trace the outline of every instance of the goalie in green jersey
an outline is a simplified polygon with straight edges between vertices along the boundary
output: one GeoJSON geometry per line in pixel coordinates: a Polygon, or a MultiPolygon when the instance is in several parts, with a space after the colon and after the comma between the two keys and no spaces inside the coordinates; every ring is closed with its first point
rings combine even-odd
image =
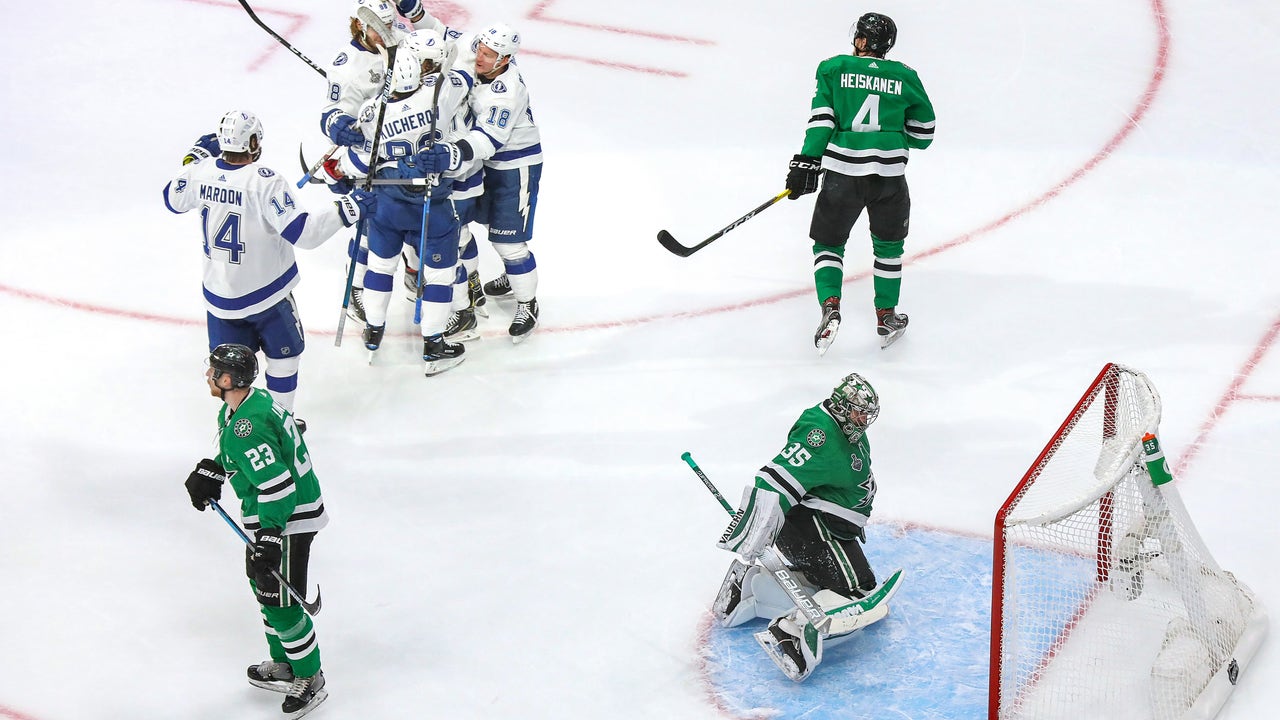
{"type": "Polygon", "coordinates": [[[251,386],[259,371],[253,349],[239,344],[221,344],[210,353],[206,377],[211,394],[224,402],[218,414],[219,459],[202,459],[185,483],[194,507],[202,512],[212,500],[220,500],[222,484],[228,481],[240,502],[244,527],[254,535],[255,543],[246,547],[246,573],[262,614],[271,659],[248,667],[248,681],[255,686],[286,694],[281,710],[292,719],[306,714],[327,697],[312,619],[280,583],[279,577],[296,588],[305,588],[312,540],[328,520],[306,444],[291,413],[275,402],[268,392],[251,386]]]}
{"type": "Polygon", "coordinates": [[[935,121],[934,110],[916,71],[902,63],[884,58],[896,41],[897,27],[887,15],[867,12],[849,30],[854,53],[831,57],[818,65],[811,113],[801,151],[790,161],[786,184],[791,200],[818,190],[820,176],[826,175],[812,215],[810,234],[813,244],[815,286],[823,315],[814,340],[820,356],[832,343],[841,322],[840,307],[843,278],[843,256],[850,231],[864,209],[868,213],[874,258],[873,273],[877,327],[882,349],[897,340],[906,329],[908,316],[898,312],[904,243],[908,233],[911,204],[905,173],[910,148],[926,149],[933,140],[935,121]]]}
{"type": "Polygon", "coordinates": [[[771,619],[769,642],[790,658],[792,679],[805,678],[821,659],[822,643],[808,619],[756,560],[773,545],[831,620],[825,638],[828,646],[885,617],[902,571],[896,571],[880,586],[861,547],[877,490],[866,431],[879,414],[879,395],[867,380],[855,372],[844,377],[828,398],[803,412],[790,429],[784,448],[757,472],[753,485],[745,488],[738,512],[717,545],[742,557],[732,562],[712,607],[720,624],[731,628],[757,618],[771,619]]]}

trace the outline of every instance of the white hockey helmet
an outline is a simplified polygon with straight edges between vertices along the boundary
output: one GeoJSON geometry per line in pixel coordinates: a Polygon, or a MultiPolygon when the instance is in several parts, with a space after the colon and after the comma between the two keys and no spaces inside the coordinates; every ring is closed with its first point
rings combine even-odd
{"type": "Polygon", "coordinates": [[[494,23],[479,33],[479,41],[497,53],[498,57],[514,56],[520,48],[520,34],[504,23],[494,23]]]}
{"type": "Polygon", "coordinates": [[[373,11],[386,26],[390,28],[396,18],[396,13],[395,4],[387,0],[356,0],[351,11],[351,16],[358,19],[358,11],[360,7],[366,7],[373,11]]]}
{"type": "Polygon", "coordinates": [[[251,137],[257,136],[257,150],[260,152],[265,136],[262,124],[256,115],[249,111],[230,111],[223,116],[218,126],[217,137],[219,146],[223,152],[250,152],[251,137]]]}
{"type": "Polygon", "coordinates": [[[445,39],[439,32],[433,29],[418,29],[406,35],[401,45],[407,48],[413,55],[417,57],[420,63],[431,61],[437,69],[442,65],[449,52],[445,39]]]}
{"type": "Polygon", "coordinates": [[[403,53],[398,52],[395,61],[392,72],[391,88],[392,92],[402,94],[412,93],[421,87],[422,83],[421,69],[421,62],[418,58],[417,54],[413,52],[403,53]]]}

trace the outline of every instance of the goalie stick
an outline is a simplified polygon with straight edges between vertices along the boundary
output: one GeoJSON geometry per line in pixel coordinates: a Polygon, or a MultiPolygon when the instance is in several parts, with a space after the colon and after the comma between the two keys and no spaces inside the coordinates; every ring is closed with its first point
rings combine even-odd
{"type": "Polygon", "coordinates": [[[296,56],[303,61],[318,73],[326,77],[328,77],[324,70],[294,47],[286,40],[274,31],[262,21],[258,17],[246,0],[238,0],[240,4],[255,23],[296,56]]]}
{"type": "Polygon", "coordinates": [[[687,257],[710,244],[769,207],[791,194],[789,190],[785,190],[769,200],[740,217],[708,238],[693,246],[682,246],[666,229],[658,231],[657,238],[660,244],[669,251],[681,257],[687,257]]]}
{"type": "MultiPolygon", "coordinates": [[[[322,599],[318,584],[316,599],[312,601],[307,601],[304,596],[275,570],[272,570],[272,575],[279,581],[281,585],[304,609],[310,615],[314,617],[320,612],[322,599]]],[[[237,534],[247,546],[253,547],[254,542],[225,511],[216,500],[209,499],[209,504],[237,534]]]]}
{"type": "MultiPolygon", "coordinates": [[[[394,64],[399,38],[391,34],[386,26],[371,9],[361,6],[357,11],[358,18],[368,26],[374,28],[378,35],[384,39],[384,45],[379,47],[379,52],[385,52],[385,68],[383,86],[380,93],[368,172],[364,182],[364,190],[369,191],[372,187],[381,141],[383,121],[392,86],[394,64]]],[[[358,225],[349,265],[348,272],[335,340],[335,346],[341,346],[348,308],[351,300],[355,269],[361,241],[367,231],[368,219],[366,214],[362,213],[358,225]]]]}
{"type": "MultiPolygon", "coordinates": [[[[822,635],[826,636],[831,620],[782,560],[773,547],[769,547],[759,558],[761,565],[769,572],[780,587],[792,600],[822,635]]],[[[689,452],[684,452],[681,457],[699,478],[730,516],[735,515],[735,511],[723,497],[718,490],[696,463],[689,452]]]]}

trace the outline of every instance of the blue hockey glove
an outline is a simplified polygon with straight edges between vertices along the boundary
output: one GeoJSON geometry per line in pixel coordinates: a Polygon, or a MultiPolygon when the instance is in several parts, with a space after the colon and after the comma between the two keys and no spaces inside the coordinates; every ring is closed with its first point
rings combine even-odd
{"type": "Polygon", "coordinates": [[[368,216],[375,212],[378,200],[376,194],[360,189],[356,189],[349,195],[344,195],[336,201],[341,220],[345,226],[349,227],[359,221],[362,216],[368,216]]]}
{"type": "Polygon", "coordinates": [[[202,136],[195,141],[194,145],[183,158],[182,163],[184,165],[196,163],[211,157],[219,157],[221,153],[220,147],[215,134],[211,133],[202,136]]]}
{"type": "Polygon", "coordinates": [[[356,146],[361,145],[365,142],[365,138],[361,130],[355,126],[356,121],[353,117],[342,114],[335,114],[328,124],[327,133],[332,142],[340,146],[356,146]]]}
{"type": "Polygon", "coordinates": [[[414,23],[418,23],[426,13],[420,1],[421,0],[398,0],[396,4],[398,13],[414,23]]]}
{"type": "Polygon", "coordinates": [[[451,143],[437,143],[419,152],[416,157],[416,165],[425,173],[439,173],[456,170],[460,167],[463,159],[459,147],[451,143]]]}
{"type": "Polygon", "coordinates": [[[789,198],[793,200],[803,195],[814,192],[818,189],[819,177],[822,171],[821,164],[821,158],[796,154],[789,164],[789,170],[786,181],[786,187],[790,192],[789,198]]]}

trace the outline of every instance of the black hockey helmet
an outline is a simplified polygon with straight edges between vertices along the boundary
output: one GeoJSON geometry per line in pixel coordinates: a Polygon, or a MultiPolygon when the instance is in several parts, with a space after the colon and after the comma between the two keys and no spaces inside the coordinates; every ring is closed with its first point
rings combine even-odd
{"type": "Polygon", "coordinates": [[[227,343],[216,346],[209,356],[208,363],[213,372],[213,377],[215,381],[224,374],[231,374],[233,388],[242,388],[249,387],[257,377],[258,367],[256,356],[253,350],[242,344],[227,343]]]}
{"type": "Polygon", "coordinates": [[[865,49],[880,57],[884,57],[887,52],[892,48],[896,41],[897,30],[896,25],[892,19],[883,14],[871,12],[861,16],[851,30],[851,42],[860,37],[867,39],[865,49]]]}

